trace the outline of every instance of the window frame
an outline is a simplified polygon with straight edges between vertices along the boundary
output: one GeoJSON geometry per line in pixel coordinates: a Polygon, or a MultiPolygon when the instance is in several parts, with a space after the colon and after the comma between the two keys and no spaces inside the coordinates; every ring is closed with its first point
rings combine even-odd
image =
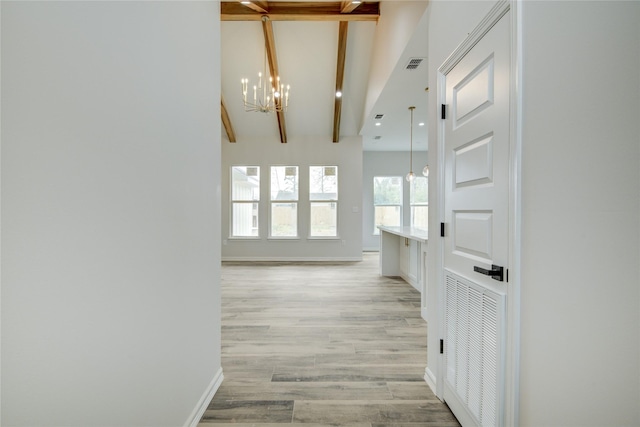
{"type": "Polygon", "coordinates": [[[271,165],[269,168],[269,198],[268,239],[273,240],[300,240],[300,223],[299,219],[300,213],[299,207],[300,203],[300,167],[297,165],[271,165]],[[281,236],[273,234],[273,210],[274,204],[294,204],[296,208],[295,217],[295,235],[291,236],[281,236]],[[295,168],[296,172],[295,177],[295,189],[296,199],[278,199],[273,197],[273,172],[274,168],[284,168],[286,177],[286,168],[295,168]]]}
{"type": "Polygon", "coordinates": [[[422,229],[426,230],[426,228],[416,227],[414,223],[414,207],[427,207],[427,227],[428,225],[428,209],[429,205],[428,200],[428,177],[417,176],[410,184],[409,189],[409,197],[410,219],[410,226],[414,228],[422,229]],[[427,195],[426,201],[422,202],[414,203],[414,189],[416,184],[419,180],[422,181],[422,180],[426,181],[427,195]]]}
{"type": "Polygon", "coordinates": [[[309,216],[308,239],[315,240],[335,240],[340,238],[339,229],[339,196],[340,192],[339,169],[338,165],[309,165],[308,169],[309,175],[309,186],[308,190],[309,208],[309,216]],[[335,235],[312,235],[313,222],[312,221],[312,205],[315,203],[331,203],[335,204],[335,235]],[[328,176],[325,174],[326,168],[334,168],[336,177],[335,182],[336,191],[335,193],[336,197],[331,199],[324,199],[312,198],[312,187],[311,189],[312,181],[312,168],[323,168],[322,177],[328,176]]]}
{"type": "Polygon", "coordinates": [[[248,240],[259,240],[261,236],[260,223],[261,208],[260,205],[262,185],[261,180],[261,173],[260,166],[254,165],[232,165],[229,170],[230,171],[229,196],[230,203],[229,210],[229,239],[248,240]],[[257,168],[258,189],[257,194],[257,199],[238,199],[234,198],[234,185],[236,181],[234,179],[234,168],[245,168],[245,177],[246,175],[246,170],[250,168],[257,168]],[[253,217],[251,229],[257,229],[257,234],[249,236],[235,235],[234,228],[236,223],[234,213],[234,207],[237,205],[246,205],[248,204],[257,205],[257,219],[255,228],[253,225],[253,217]]]}
{"type": "Polygon", "coordinates": [[[404,183],[404,179],[402,176],[390,175],[377,175],[373,177],[372,199],[373,217],[373,223],[374,227],[373,231],[373,235],[376,236],[380,235],[380,232],[376,223],[376,207],[399,207],[399,223],[397,226],[403,226],[404,183]],[[375,194],[376,196],[376,188],[375,183],[377,178],[395,178],[400,181],[399,190],[399,194],[400,198],[399,203],[395,204],[377,204],[375,194]]]}

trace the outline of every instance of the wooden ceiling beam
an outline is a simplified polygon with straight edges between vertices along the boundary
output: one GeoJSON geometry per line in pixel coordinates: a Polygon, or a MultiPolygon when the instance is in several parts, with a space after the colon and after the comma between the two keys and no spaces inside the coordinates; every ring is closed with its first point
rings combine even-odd
{"type": "Polygon", "coordinates": [[[264,1],[252,1],[238,0],[242,5],[256,12],[263,14],[267,14],[269,9],[269,7],[268,2],[264,1]]]}
{"type": "Polygon", "coordinates": [[[236,138],[226,105],[223,97],[221,95],[221,119],[226,133],[230,143],[236,143],[236,138]]]}
{"type": "MultiPolygon", "coordinates": [[[[260,21],[262,16],[267,15],[271,21],[377,21],[380,15],[378,2],[364,2],[354,7],[350,13],[343,12],[346,8],[343,1],[332,2],[273,2],[266,4],[265,12],[259,12],[248,5],[244,5],[236,1],[230,2],[222,1],[220,16],[222,21],[260,21]]],[[[249,3],[255,6],[258,2],[249,3]]]]}
{"type": "MultiPolygon", "coordinates": [[[[270,73],[270,74],[276,82],[279,76],[274,34],[271,21],[267,16],[263,15],[262,21],[265,44],[270,73]]],[[[276,114],[279,128],[281,143],[287,143],[287,139],[285,119],[284,112],[278,111],[276,114]]],[[[281,103],[282,98],[276,98],[275,102],[278,107],[281,103]]]]}
{"type": "Polygon", "coordinates": [[[339,24],[338,51],[337,56],[336,81],[336,86],[334,110],[333,141],[335,143],[339,142],[340,132],[341,107],[342,103],[344,73],[346,58],[346,53],[348,29],[348,21],[341,21],[339,24]],[[336,96],[339,91],[342,96],[336,96]]]}
{"type": "Polygon", "coordinates": [[[350,13],[363,3],[360,1],[344,0],[346,1],[342,1],[341,8],[341,13],[350,13]]]}

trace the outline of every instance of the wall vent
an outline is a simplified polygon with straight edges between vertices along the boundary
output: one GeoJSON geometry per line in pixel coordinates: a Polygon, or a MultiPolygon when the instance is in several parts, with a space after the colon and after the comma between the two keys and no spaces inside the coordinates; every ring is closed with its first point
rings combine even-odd
{"type": "Polygon", "coordinates": [[[380,140],[381,138],[381,136],[374,136],[374,138],[372,139],[376,140],[380,140]]]}
{"type": "Polygon", "coordinates": [[[425,58],[410,58],[405,68],[405,69],[410,70],[414,70],[418,68],[421,64],[424,59],[425,58]]]}
{"type": "Polygon", "coordinates": [[[501,381],[504,377],[504,365],[503,352],[504,344],[505,298],[504,294],[497,294],[482,286],[464,279],[445,269],[445,340],[444,351],[445,373],[445,388],[451,390],[453,401],[457,400],[468,409],[478,426],[501,425],[502,411],[501,404],[503,397],[501,381]]]}
{"type": "Polygon", "coordinates": [[[384,116],[384,114],[376,114],[374,118],[376,119],[374,120],[379,120],[383,118],[384,116]]]}

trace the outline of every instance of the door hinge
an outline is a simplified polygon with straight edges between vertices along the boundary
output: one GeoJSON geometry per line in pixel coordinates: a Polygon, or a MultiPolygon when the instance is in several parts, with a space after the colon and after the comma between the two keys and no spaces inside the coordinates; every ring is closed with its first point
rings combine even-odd
{"type": "Polygon", "coordinates": [[[506,282],[509,282],[509,271],[510,270],[506,269],[506,282]]]}
{"type": "Polygon", "coordinates": [[[443,354],[444,350],[444,340],[442,339],[440,339],[440,354],[443,354]]]}
{"type": "Polygon", "coordinates": [[[443,222],[441,222],[440,227],[440,235],[441,237],[445,237],[445,223],[443,222]]]}
{"type": "Polygon", "coordinates": [[[446,119],[446,104],[441,104],[441,119],[446,119]]]}

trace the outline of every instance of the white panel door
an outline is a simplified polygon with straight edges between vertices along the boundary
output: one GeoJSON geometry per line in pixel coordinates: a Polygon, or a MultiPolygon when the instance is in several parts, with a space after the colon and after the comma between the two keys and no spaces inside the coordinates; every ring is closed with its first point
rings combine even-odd
{"type": "Polygon", "coordinates": [[[508,12],[500,17],[481,35],[475,32],[477,40],[448,70],[442,70],[441,89],[445,91],[445,116],[441,142],[444,153],[444,203],[445,231],[443,260],[444,264],[445,315],[444,398],[464,425],[503,425],[504,328],[509,231],[510,63],[510,21],[508,12]],[[495,266],[503,267],[501,278],[495,266]]]}

